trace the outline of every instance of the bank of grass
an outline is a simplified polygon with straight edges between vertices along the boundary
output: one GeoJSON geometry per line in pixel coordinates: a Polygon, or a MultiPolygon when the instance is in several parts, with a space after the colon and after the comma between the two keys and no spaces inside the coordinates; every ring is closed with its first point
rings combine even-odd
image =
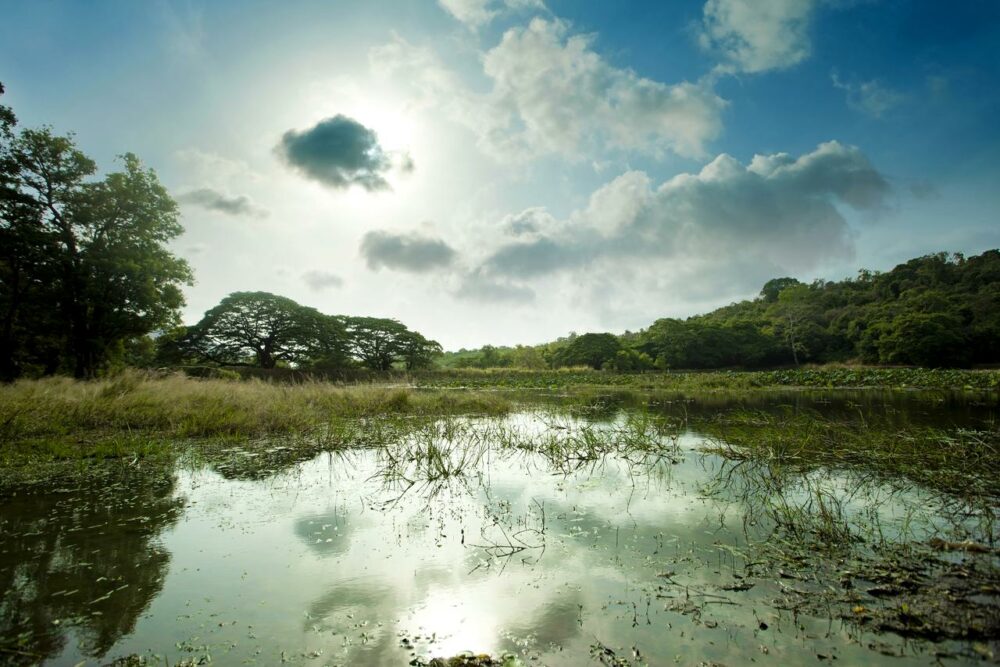
{"type": "Polygon", "coordinates": [[[503,415],[512,407],[509,400],[494,393],[474,391],[422,390],[372,385],[340,386],[323,382],[271,383],[258,380],[238,381],[128,372],[109,379],[82,383],[64,377],[21,381],[0,387],[0,465],[5,467],[39,461],[152,456],[170,448],[175,442],[195,439],[242,440],[278,435],[299,435],[318,431],[335,432],[335,425],[346,420],[376,416],[407,416],[468,414],[503,415]]]}
{"type": "Polygon", "coordinates": [[[467,369],[426,371],[397,376],[396,380],[422,387],[449,387],[531,389],[561,389],[583,386],[690,392],[697,391],[746,391],[771,388],[850,388],[1000,390],[1000,370],[978,370],[823,366],[823,367],[758,371],[687,371],[624,373],[577,368],[553,370],[501,369],[467,369]]]}

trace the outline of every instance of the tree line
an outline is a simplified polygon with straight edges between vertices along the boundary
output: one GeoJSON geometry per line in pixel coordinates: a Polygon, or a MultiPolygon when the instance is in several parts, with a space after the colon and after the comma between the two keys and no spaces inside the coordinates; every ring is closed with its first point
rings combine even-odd
{"type": "Polygon", "coordinates": [[[1000,363],[1000,250],[990,250],[976,256],[940,253],[914,258],[884,273],[862,269],[856,277],[838,281],[818,280],[808,284],[787,276],[767,281],[756,298],[738,302],[703,315],[686,318],[661,318],[639,332],[574,334],[540,346],[511,348],[488,347],[445,354],[441,363],[448,367],[500,367],[555,368],[574,365],[616,370],[756,368],[837,362],[934,367],[959,367],[1000,363]]]}
{"type": "Polygon", "coordinates": [[[884,273],[863,270],[852,279],[806,283],[787,277],[767,281],[758,296],[688,319],[661,318],[639,332],[573,334],[539,346],[491,347],[442,354],[441,346],[393,319],[324,314],[284,297],[264,292],[233,292],[192,327],[179,326],[184,286],[194,284],[188,263],[172,254],[167,244],[182,233],[177,205],[155,175],[130,153],[120,157],[120,169],[100,176],[96,163],[77,148],[72,136],[59,136],[51,128],[21,129],[11,108],[0,105],[0,379],[63,373],[87,379],[116,366],[201,364],[326,369],[362,367],[377,371],[401,368],[515,367],[537,369],[577,366],[625,371],[767,367],[834,362],[952,367],[1000,363],[1000,251],[994,249],[972,257],[941,253],[915,258],[884,273]]]}
{"type": "Polygon", "coordinates": [[[207,312],[201,321],[190,327],[180,327],[159,337],[156,342],[155,362],[159,365],[179,365],[206,362],[221,366],[252,366],[269,369],[279,366],[327,371],[359,366],[376,371],[386,371],[398,366],[411,370],[430,367],[442,346],[394,319],[328,315],[284,297],[265,292],[236,292],[224,298],[218,305],[207,312]]]}
{"type": "Polygon", "coordinates": [[[100,177],[96,163],[77,147],[72,135],[60,136],[50,128],[19,128],[13,110],[0,104],[0,380],[63,373],[86,379],[118,366],[201,363],[272,368],[277,366],[339,368],[358,365],[382,372],[397,365],[412,369],[430,366],[441,346],[392,319],[325,315],[286,298],[262,292],[238,292],[228,296],[193,327],[180,327],[180,310],[184,303],[182,286],[194,284],[188,263],[172,254],[167,244],[182,233],[177,205],[155,175],[132,154],[120,156],[121,169],[100,177]]]}

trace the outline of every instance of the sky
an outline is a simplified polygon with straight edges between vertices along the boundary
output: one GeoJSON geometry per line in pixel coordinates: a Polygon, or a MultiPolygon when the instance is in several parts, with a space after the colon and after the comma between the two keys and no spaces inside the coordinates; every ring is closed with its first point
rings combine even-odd
{"type": "Polygon", "coordinates": [[[185,323],[192,324],[230,292],[260,290],[281,294],[327,313],[395,318],[449,348],[542,343],[573,332],[636,330],[661,317],[686,317],[755,295],[770,277],[841,280],[863,268],[884,271],[909,258],[940,251],[976,254],[1000,244],[1000,4],[993,0],[701,0],[592,2],[581,0],[246,1],[0,1],[0,78],[21,124],[75,133],[77,144],[107,171],[125,151],[139,155],[179,202],[184,233],[171,246],[195,271],[196,284],[186,290],[185,323]]]}

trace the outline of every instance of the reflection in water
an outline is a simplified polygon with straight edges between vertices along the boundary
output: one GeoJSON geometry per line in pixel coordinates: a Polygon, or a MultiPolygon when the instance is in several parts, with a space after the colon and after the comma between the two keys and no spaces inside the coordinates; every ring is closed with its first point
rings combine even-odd
{"type": "Polygon", "coordinates": [[[870,631],[902,598],[874,598],[863,576],[880,576],[879,549],[943,538],[992,542],[993,514],[950,497],[855,470],[730,461],[704,451],[704,437],[670,430],[668,417],[629,414],[584,421],[562,414],[526,413],[502,420],[455,419],[421,423],[389,446],[334,454],[274,449],[258,458],[235,451],[212,467],[177,469],[175,479],[152,475],[128,478],[96,494],[75,493],[12,497],[0,507],[0,585],[13,592],[0,603],[3,646],[54,657],[62,665],[90,655],[159,654],[174,664],[185,658],[219,663],[393,665],[468,651],[517,654],[531,664],[570,665],[641,654],[648,663],[803,664],[823,655],[847,664],[900,664],[882,653],[904,655],[915,664],[931,664],[937,651],[971,663],[976,655],[969,641],[926,643],[870,631]]]}
{"type": "Polygon", "coordinates": [[[140,615],[161,590],[171,556],[158,542],[158,536],[179,518],[184,501],[173,496],[174,478],[155,469],[120,473],[94,487],[61,492],[17,494],[4,500],[0,517],[0,590],[4,591],[0,606],[0,636],[5,652],[4,659],[29,663],[61,653],[71,633],[77,635],[79,654],[102,657],[120,638],[132,632],[140,615]]]}
{"type": "Polygon", "coordinates": [[[305,516],[296,520],[294,529],[297,536],[316,553],[323,556],[339,555],[345,552],[349,546],[348,524],[344,520],[343,514],[334,510],[328,513],[319,515],[305,516]]]}

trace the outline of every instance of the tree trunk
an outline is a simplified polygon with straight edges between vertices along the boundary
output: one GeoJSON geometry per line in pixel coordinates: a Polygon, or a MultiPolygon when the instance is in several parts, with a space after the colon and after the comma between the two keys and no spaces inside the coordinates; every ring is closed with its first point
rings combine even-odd
{"type": "Polygon", "coordinates": [[[0,340],[0,379],[4,381],[13,381],[19,374],[16,361],[16,343],[14,335],[14,325],[16,321],[20,304],[20,263],[15,260],[13,264],[13,273],[10,280],[10,304],[4,318],[2,336],[0,340]]]}

